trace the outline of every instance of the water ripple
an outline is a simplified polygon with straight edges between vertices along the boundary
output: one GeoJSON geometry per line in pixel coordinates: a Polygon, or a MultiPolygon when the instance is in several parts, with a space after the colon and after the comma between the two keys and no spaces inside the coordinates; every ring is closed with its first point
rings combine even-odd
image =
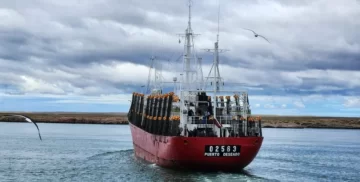
{"type": "Polygon", "coordinates": [[[240,172],[200,172],[165,169],[155,165],[147,163],[134,157],[131,138],[128,126],[120,126],[98,125],[96,127],[83,125],[79,126],[55,124],[42,124],[43,142],[39,141],[34,130],[30,130],[28,125],[19,123],[14,128],[14,124],[0,123],[0,181],[31,181],[59,181],[63,182],[90,181],[145,181],[233,181],[346,181],[359,181],[360,165],[353,165],[360,163],[360,157],[358,153],[360,149],[360,141],[351,140],[359,136],[359,130],[336,130],[321,130],[317,134],[317,130],[298,130],[264,129],[265,140],[257,158],[246,168],[240,172]],[[323,137],[314,137],[320,134],[323,137]]]}

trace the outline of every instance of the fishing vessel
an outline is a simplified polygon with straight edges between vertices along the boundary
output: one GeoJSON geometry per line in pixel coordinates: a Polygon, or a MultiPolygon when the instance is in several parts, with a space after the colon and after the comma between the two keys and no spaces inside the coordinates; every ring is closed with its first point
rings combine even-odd
{"type": "MultiPolygon", "coordinates": [[[[184,38],[183,67],[180,80],[173,76],[174,90],[166,92],[160,83],[161,74],[155,71],[154,80],[150,86],[151,73],[154,63],[150,68],[146,91],[139,93],[133,93],[128,118],[132,137],[135,156],[162,167],[210,170],[240,170],[247,166],[253,161],[260,149],[263,141],[261,122],[261,117],[252,117],[247,90],[225,90],[225,83],[220,75],[219,64],[219,53],[226,51],[219,48],[219,29],[217,35],[217,40],[214,44],[214,49],[204,49],[214,54],[213,65],[207,77],[202,77],[201,60],[195,54],[193,37],[197,35],[193,33],[191,25],[191,2],[188,3],[189,12],[187,28],[182,36],[184,38]]],[[[151,58],[153,64],[156,58],[151,58]]]]}

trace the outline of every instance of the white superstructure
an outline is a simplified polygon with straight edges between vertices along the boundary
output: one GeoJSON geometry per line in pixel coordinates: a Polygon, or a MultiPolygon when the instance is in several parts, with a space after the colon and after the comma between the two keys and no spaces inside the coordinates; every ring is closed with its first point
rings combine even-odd
{"type": "MultiPolygon", "coordinates": [[[[189,6],[188,23],[185,34],[181,35],[184,39],[183,67],[182,71],[181,78],[173,77],[174,91],[176,99],[172,105],[173,109],[171,113],[172,120],[181,120],[178,122],[179,134],[183,136],[203,135],[217,137],[242,136],[250,135],[248,129],[249,120],[255,120],[248,117],[251,115],[247,91],[232,91],[223,89],[224,81],[221,77],[219,67],[220,60],[218,55],[225,51],[224,49],[219,49],[219,28],[216,38],[213,49],[204,49],[213,53],[213,64],[209,73],[204,81],[202,73],[202,60],[196,56],[194,45],[194,34],[191,26],[191,1],[189,1],[189,6]],[[176,83],[180,83],[179,89],[177,89],[176,83]]],[[[162,94],[161,73],[156,72],[152,88],[149,81],[148,84],[147,94],[149,94],[150,88],[154,89],[152,94],[162,94]]],[[[154,58],[152,58],[152,65],[155,65],[154,58]]],[[[157,68],[151,66],[150,71],[157,68]]],[[[253,131],[255,136],[259,131],[253,131]]],[[[149,72],[149,80],[151,75],[149,72]]]]}

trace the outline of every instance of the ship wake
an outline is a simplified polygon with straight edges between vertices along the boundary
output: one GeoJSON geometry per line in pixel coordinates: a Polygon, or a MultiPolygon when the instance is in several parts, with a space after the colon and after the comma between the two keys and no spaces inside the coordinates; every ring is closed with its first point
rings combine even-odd
{"type": "Polygon", "coordinates": [[[134,149],[126,149],[122,150],[114,151],[109,151],[102,153],[96,154],[89,157],[86,159],[93,159],[100,158],[108,156],[121,155],[132,154],[133,150],[134,149]]]}

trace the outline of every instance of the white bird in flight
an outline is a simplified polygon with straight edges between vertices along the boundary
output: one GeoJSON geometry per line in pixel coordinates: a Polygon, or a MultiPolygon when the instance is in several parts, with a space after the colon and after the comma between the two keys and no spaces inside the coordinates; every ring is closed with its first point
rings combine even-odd
{"type": "Polygon", "coordinates": [[[40,131],[38,125],[35,123],[37,122],[35,122],[31,119],[29,119],[31,118],[23,115],[4,115],[2,116],[9,117],[19,117],[23,118],[28,122],[33,123],[37,128],[40,140],[42,141],[41,134],[40,136],[40,131]]]}
{"type": "Polygon", "coordinates": [[[261,37],[267,41],[269,44],[270,42],[263,36],[258,34],[254,31],[250,29],[243,28],[243,29],[248,30],[252,32],[253,32],[255,37],[261,37]]]}

